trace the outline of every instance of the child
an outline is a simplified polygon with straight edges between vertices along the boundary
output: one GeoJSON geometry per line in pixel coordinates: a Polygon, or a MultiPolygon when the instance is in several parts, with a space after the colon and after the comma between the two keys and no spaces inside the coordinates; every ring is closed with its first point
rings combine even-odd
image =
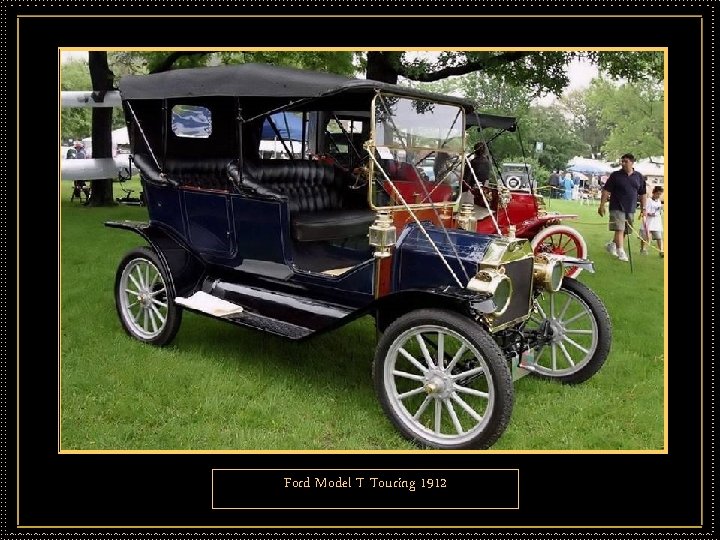
{"type": "Polygon", "coordinates": [[[663,186],[654,186],[651,197],[646,203],[646,209],[645,222],[642,227],[641,234],[642,239],[640,253],[646,255],[647,253],[647,245],[651,236],[657,243],[660,257],[664,257],[662,232],[663,228],[662,218],[663,208],[660,198],[664,191],[663,186]]]}

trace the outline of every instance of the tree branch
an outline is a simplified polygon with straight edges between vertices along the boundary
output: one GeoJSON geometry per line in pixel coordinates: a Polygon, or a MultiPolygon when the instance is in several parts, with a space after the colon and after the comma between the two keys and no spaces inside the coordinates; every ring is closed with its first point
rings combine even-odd
{"type": "Polygon", "coordinates": [[[426,72],[420,73],[414,72],[411,66],[402,65],[398,67],[398,74],[413,81],[424,82],[431,82],[447,78],[448,76],[463,75],[477,71],[486,71],[492,68],[505,64],[514,62],[532,54],[530,51],[512,51],[486,57],[480,60],[470,61],[460,65],[446,67],[433,72],[426,72]]]}
{"type": "Polygon", "coordinates": [[[166,71],[170,70],[175,62],[179,59],[186,56],[190,56],[203,55],[209,54],[209,52],[195,51],[197,52],[189,51],[176,51],[171,53],[159,63],[160,64],[150,71],[150,73],[157,73],[166,71]]]}

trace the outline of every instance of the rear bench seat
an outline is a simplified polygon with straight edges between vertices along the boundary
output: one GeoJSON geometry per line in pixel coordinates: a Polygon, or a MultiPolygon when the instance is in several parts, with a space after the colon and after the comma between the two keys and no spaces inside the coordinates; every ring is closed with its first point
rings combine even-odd
{"type": "MultiPolygon", "coordinates": [[[[240,179],[237,162],[227,158],[197,160],[167,159],[163,176],[180,186],[207,190],[234,191],[233,180],[237,185],[246,187],[260,195],[276,198],[283,197],[287,202],[290,214],[293,237],[302,242],[336,240],[368,234],[368,228],[376,217],[368,208],[365,189],[355,191],[347,189],[354,181],[347,172],[337,167],[315,161],[297,160],[264,160],[255,164],[246,162],[240,179]]],[[[148,156],[136,154],[134,160],[141,172],[152,180],[166,182],[148,156]]]]}
{"type": "Polygon", "coordinates": [[[191,160],[183,159],[167,159],[162,177],[154,161],[146,154],[134,154],[133,160],[142,174],[152,181],[163,183],[169,182],[179,186],[210,190],[227,191],[232,191],[232,183],[228,175],[227,167],[233,158],[218,158],[191,160]]]}
{"type": "MultiPolygon", "coordinates": [[[[347,172],[337,167],[315,161],[299,160],[264,160],[256,164],[245,163],[242,178],[242,184],[255,189],[259,194],[281,196],[286,198],[290,214],[293,237],[300,242],[337,240],[357,236],[368,235],[368,228],[373,222],[376,216],[368,208],[365,199],[366,190],[352,191],[347,188],[354,181],[347,172]]],[[[233,164],[227,169],[231,175],[238,175],[238,167],[233,164]]]]}

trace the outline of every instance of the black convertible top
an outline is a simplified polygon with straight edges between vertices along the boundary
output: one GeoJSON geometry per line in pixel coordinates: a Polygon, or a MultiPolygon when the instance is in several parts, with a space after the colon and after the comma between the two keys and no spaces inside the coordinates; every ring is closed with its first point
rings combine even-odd
{"type": "Polygon", "coordinates": [[[122,98],[126,100],[175,98],[213,96],[311,98],[343,92],[356,92],[367,93],[379,90],[412,98],[433,100],[456,105],[468,111],[472,110],[472,102],[459,97],[436,94],[404,86],[394,85],[366,79],[357,79],[328,73],[302,70],[265,64],[248,63],[201,68],[179,69],[154,74],[137,76],[124,76],[118,84],[122,98]]]}
{"type": "Polygon", "coordinates": [[[477,126],[484,128],[493,128],[506,130],[512,132],[517,129],[516,118],[489,114],[476,113],[466,114],[466,128],[477,126]]]}

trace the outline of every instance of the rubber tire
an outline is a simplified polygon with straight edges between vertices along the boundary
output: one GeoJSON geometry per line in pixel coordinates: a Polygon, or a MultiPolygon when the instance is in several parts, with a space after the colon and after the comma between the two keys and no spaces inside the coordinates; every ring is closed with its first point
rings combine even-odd
{"type": "Polygon", "coordinates": [[[531,372],[530,374],[541,379],[558,381],[567,384],[578,384],[584,382],[597,373],[604,364],[611,350],[612,336],[612,326],[608,312],[600,298],[588,287],[582,283],[572,278],[564,278],[563,283],[560,290],[567,289],[579,297],[589,308],[595,320],[598,330],[598,343],[591,359],[579,370],[571,374],[560,376],[556,376],[531,372]]]}
{"type": "MultiPolygon", "coordinates": [[[[570,227],[563,225],[553,225],[542,229],[531,239],[531,246],[534,254],[538,254],[537,249],[541,241],[554,234],[561,233],[575,238],[580,247],[579,252],[576,256],[578,258],[586,258],[588,253],[587,246],[581,234],[576,230],[570,227]]],[[[580,267],[569,267],[565,273],[565,277],[576,278],[582,270],[580,267]]]]}
{"type": "Polygon", "coordinates": [[[420,309],[401,316],[388,326],[378,344],[373,364],[372,373],[376,394],[385,413],[403,436],[423,448],[432,448],[453,450],[470,449],[486,449],[496,442],[505,431],[510,421],[514,400],[514,387],[508,363],[502,351],[492,338],[488,332],[471,319],[452,311],[433,309],[420,309]],[[399,419],[389,402],[387,391],[384,384],[384,365],[389,349],[396,338],[409,329],[427,324],[442,325],[466,337],[484,358],[490,370],[490,375],[496,390],[496,400],[490,421],[483,431],[466,443],[441,445],[434,443],[429,444],[420,438],[399,419]]]}
{"type": "Polygon", "coordinates": [[[179,329],[182,318],[182,308],[174,302],[175,293],[166,268],[154,250],[148,247],[138,247],[127,252],[121,261],[117,269],[114,290],[116,310],[123,329],[128,335],[139,341],[160,347],[167,345],[174,339],[179,329]],[[121,278],[123,271],[130,261],[139,258],[146,259],[158,268],[168,294],[168,310],[164,330],[158,335],[149,339],[139,336],[128,327],[123,317],[121,303],[119,299],[121,278]]]}

